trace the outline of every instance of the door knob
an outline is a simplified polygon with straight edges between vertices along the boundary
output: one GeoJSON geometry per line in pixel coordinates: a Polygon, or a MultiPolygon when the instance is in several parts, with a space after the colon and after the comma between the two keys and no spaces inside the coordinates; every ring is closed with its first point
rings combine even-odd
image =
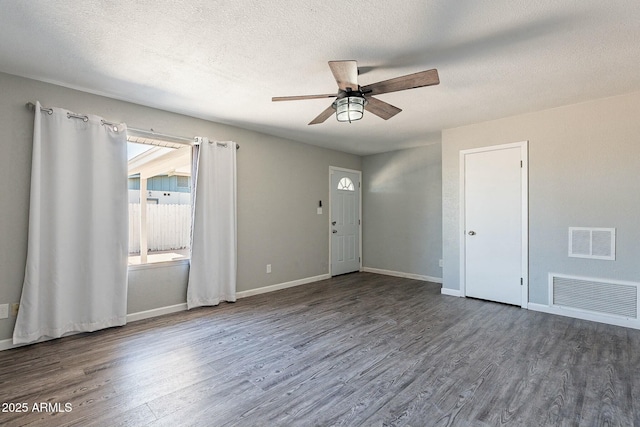
{"type": "Polygon", "coordinates": [[[335,234],[337,233],[337,230],[333,229],[335,230],[332,230],[332,233],[335,234]]]}
{"type": "Polygon", "coordinates": [[[473,236],[477,233],[474,231],[470,231],[469,230],[468,235],[473,236]]]}

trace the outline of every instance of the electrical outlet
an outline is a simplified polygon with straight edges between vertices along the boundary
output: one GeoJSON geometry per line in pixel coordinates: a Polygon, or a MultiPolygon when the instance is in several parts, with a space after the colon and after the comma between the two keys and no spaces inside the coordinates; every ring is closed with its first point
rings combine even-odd
{"type": "Polygon", "coordinates": [[[12,303],[10,307],[11,315],[11,316],[16,317],[17,317],[20,303],[12,303]]]}
{"type": "Polygon", "coordinates": [[[9,304],[0,304],[0,319],[4,319],[8,318],[9,310],[9,304]]]}
{"type": "Polygon", "coordinates": [[[266,273],[271,273],[271,264],[267,264],[266,267],[266,273]]]}

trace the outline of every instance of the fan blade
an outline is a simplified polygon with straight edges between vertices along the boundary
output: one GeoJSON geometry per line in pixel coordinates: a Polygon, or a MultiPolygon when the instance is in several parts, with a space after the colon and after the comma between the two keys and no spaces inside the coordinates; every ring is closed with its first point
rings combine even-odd
{"type": "Polygon", "coordinates": [[[368,102],[365,106],[365,110],[385,120],[387,120],[402,111],[401,109],[394,106],[390,104],[375,98],[369,96],[366,98],[368,102]]]}
{"type": "Polygon", "coordinates": [[[383,81],[364,86],[360,89],[367,95],[375,95],[392,92],[439,84],[439,79],[437,69],[432,69],[383,81]]]}
{"type": "Polygon", "coordinates": [[[333,104],[330,105],[330,106],[321,113],[316,118],[311,121],[308,125],[318,124],[322,123],[328,119],[329,117],[335,113],[335,109],[333,108],[333,104]]]}
{"type": "Polygon", "coordinates": [[[310,95],[294,96],[276,97],[272,97],[273,102],[277,101],[281,101],[300,100],[313,99],[328,98],[337,97],[337,94],[322,94],[320,95],[310,95]]]}
{"type": "Polygon", "coordinates": [[[348,60],[346,61],[329,61],[328,64],[340,89],[347,92],[347,87],[354,91],[357,91],[359,87],[357,81],[358,72],[357,63],[355,60],[348,60]]]}

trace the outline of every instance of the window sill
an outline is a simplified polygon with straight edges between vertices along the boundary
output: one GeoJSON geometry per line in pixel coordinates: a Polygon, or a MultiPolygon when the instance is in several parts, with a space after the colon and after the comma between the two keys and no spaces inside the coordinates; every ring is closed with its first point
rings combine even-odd
{"type": "Polygon", "coordinates": [[[160,268],[172,267],[185,265],[189,265],[190,259],[181,259],[179,260],[174,260],[158,262],[143,264],[136,264],[128,265],[128,270],[131,271],[160,268]]]}

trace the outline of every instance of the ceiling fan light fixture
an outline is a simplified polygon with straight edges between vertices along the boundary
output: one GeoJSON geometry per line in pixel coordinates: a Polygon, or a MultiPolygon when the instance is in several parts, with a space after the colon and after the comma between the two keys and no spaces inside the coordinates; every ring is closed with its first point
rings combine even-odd
{"type": "Polygon", "coordinates": [[[366,99],[361,94],[354,94],[335,100],[334,107],[336,110],[336,119],[340,122],[350,122],[360,120],[364,114],[364,108],[366,104],[366,99]]]}

